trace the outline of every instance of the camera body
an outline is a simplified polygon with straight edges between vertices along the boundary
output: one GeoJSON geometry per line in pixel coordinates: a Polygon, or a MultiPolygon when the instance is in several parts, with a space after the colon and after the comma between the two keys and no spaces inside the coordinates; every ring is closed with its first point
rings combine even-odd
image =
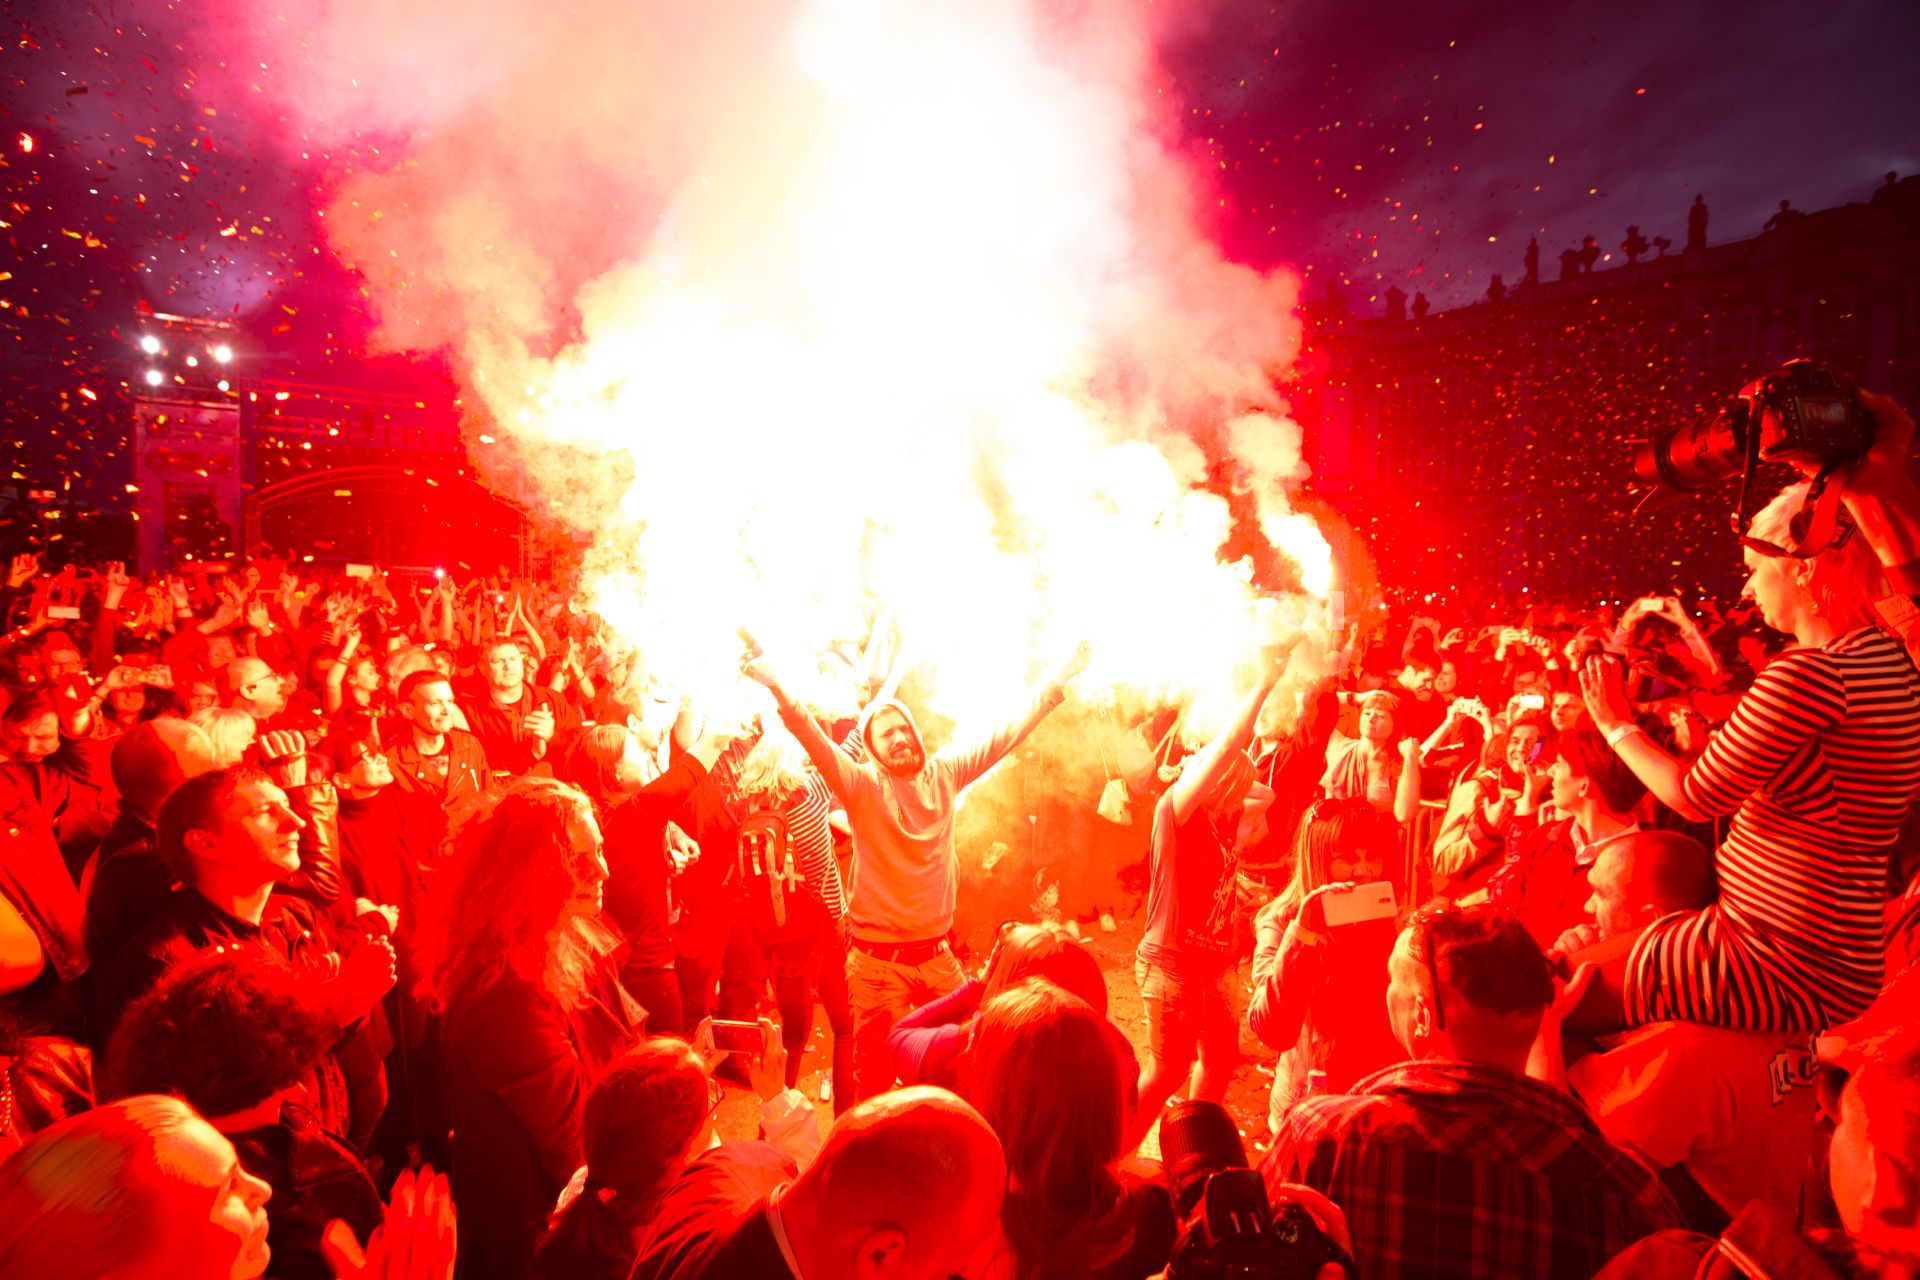
{"type": "Polygon", "coordinates": [[[1171,1108],[1161,1121],[1161,1138],[1165,1172],[1180,1228],[1165,1275],[1171,1280],[1311,1280],[1327,1262],[1341,1263],[1352,1275],[1352,1261],[1299,1204],[1283,1203],[1277,1212],[1270,1206],[1262,1176],[1248,1167],[1235,1123],[1217,1103],[1191,1100],[1171,1108]]]}
{"type": "Polygon", "coordinates": [[[1821,465],[1858,458],[1871,446],[1877,424],[1860,403],[1851,380],[1834,368],[1805,359],[1796,359],[1740,388],[1709,420],[1681,427],[1639,446],[1633,463],[1640,479],[1669,490],[1694,492],[1744,472],[1751,460],[1821,465]]]}

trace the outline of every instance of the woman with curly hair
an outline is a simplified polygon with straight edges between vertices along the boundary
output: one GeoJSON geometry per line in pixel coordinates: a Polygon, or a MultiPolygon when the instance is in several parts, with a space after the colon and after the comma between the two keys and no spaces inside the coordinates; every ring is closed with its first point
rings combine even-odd
{"type": "Polygon", "coordinates": [[[455,1133],[454,1183],[462,1207],[459,1244],[462,1280],[521,1278],[531,1270],[533,1244],[558,1193],[582,1161],[582,1114],[588,1092],[597,1076],[637,1038],[644,1014],[619,983],[612,957],[618,938],[597,919],[607,872],[591,804],[579,790],[551,779],[528,778],[506,790],[487,817],[471,825],[423,904],[415,954],[422,999],[443,1015],[441,1035],[455,1133]]]}
{"type": "Polygon", "coordinates": [[[979,1017],[961,1091],[1000,1136],[1009,1176],[1000,1219],[1011,1254],[992,1274],[1020,1279],[1070,1275],[1096,1280],[1142,1280],[1165,1267],[1177,1230],[1170,1200],[1159,1183],[1125,1175],[1119,1170],[1127,1126],[1127,1067],[1107,1021],[1085,1001],[1037,977],[989,1000],[979,1017]]]}
{"type": "Polygon", "coordinates": [[[323,1231],[337,1218],[365,1239],[381,1222],[382,1202],[374,1180],[356,1152],[317,1121],[311,1104],[316,1072],[340,1031],[326,1009],[323,987],[312,977],[237,950],[204,952],[173,970],[128,1009],[113,1033],[99,1076],[102,1098],[165,1093],[185,1099],[236,1148],[242,1169],[273,1189],[273,1214],[268,1236],[275,1276],[325,1278],[331,1274],[322,1250],[323,1231]]]}

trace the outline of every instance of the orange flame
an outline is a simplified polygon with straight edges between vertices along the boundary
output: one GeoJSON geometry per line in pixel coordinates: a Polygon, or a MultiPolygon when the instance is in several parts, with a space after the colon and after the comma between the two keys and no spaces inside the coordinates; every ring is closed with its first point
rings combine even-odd
{"type": "MultiPolygon", "coordinates": [[[[1279,627],[1322,629],[1334,574],[1328,542],[1286,499],[1303,475],[1298,433],[1272,383],[1297,350],[1296,280],[1227,263],[1200,228],[1206,192],[1170,145],[1145,7],[1067,18],[1028,0],[926,5],[810,0],[782,26],[714,56],[691,34],[681,65],[637,42],[614,82],[569,62],[597,115],[523,97],[506,74],[490,119],[506,139],[469,120],[421,143],[407,164],[347,181],[325,219],[345,257],[363,265],[393,344],[455,343],[491,421],[479,422],[558,516],[588,535],[585,593],[665,681],[714,696],[736,687],[734,629],[746,624],[787,667],[864,635],[876,614],[891,614],[950,715],[1000,711],[1038,658],[1092,640],[1091,685],[1194,690],[1221,704],[1241,663],[1279,627]],[[559,167],[616,146],[608,134],[631,128],[664,181],[629,250],[571,297],[578,330],[556,349],[548,334],[554,289],[575,269],[542,219],[589,175],[559,167]],[[1299,567],[1303,592],[1275,606],[1217,552],[1233,524],[1227,501],[1205,487],[1210,458],[1230,451],[1247,477],[1263,534],[1299,567]],[[603,114],[652,69],[674,85],[689,125],[647,113],[603,114]],[[524,150],[530,114],[545,132],[524,150]]],[[[538,46],[529,64],[551,69],[559,51],[538,46]]]]}

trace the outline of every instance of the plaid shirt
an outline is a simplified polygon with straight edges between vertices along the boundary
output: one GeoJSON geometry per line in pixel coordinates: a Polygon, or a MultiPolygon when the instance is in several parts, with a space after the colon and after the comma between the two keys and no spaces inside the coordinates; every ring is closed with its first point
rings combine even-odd
{"type": "Polygon", "coordinates": [[[1360,1080],[1352,1094],[1307,1098],[1289,1112],[1262,1167],[1267,1183],[1301,1182],[1328,1195],[1346,1214],[1357,1260],[1368,1280],[1408,1277],[1589,1278],[1614,1254],[1641,1236],[1680,1225],[1679,1213],[1664,1186],[1651,1170],[1607,1142],[1579,1102],[1551,1087],[1498,1069],[1456,1061],[1405,1062],[1360,1080]]]}

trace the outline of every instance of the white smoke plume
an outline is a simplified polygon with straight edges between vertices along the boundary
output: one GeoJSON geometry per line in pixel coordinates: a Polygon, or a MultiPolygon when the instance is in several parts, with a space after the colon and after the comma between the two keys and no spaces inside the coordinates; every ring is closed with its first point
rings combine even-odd
{"type": "Polygon", "coordinates": [[[793,0],[691,5],[650,0],[474,0],[465,4],[290,0],[252,11],[264,69],[255,84],[311,146],[361,139],[326,208],[334,250],[361,272],[391,348],[452,351],[478,404],[476,456],[585,541],[585,592],[665,680],[700,693],[733,688],[742,624],[792,669],[890,612],[925,671],[935,708],[960,720],[999,713],[1039,659],[1092,640],[1090,685],[1199,696],[1204,725],[1230,697],[1236,669],[1278,625],[1315,625],[1331,587],[1331,554],[1312,522],[1286,505],[1302,474],[1298,433],[1274,387],[1297,351],[1296,280],[1227,262],[1205,232],[1212,185],[1178,141],[1175,98],[1154,57],[1162,6],[999,0],[793,0]],[[1219,549],[1235,527],[1225,487],[1251,502],[1254,526],[1299,569],[1299,590],[1276,610],[1219,549]]]}

